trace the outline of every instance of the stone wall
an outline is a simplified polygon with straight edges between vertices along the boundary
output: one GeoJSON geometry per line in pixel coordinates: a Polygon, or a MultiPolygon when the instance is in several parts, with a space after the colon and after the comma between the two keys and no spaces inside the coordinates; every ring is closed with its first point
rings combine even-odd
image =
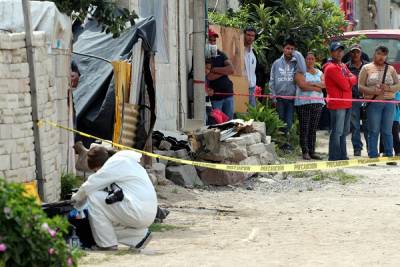
{"type": "MultiPolygon", "coordinates": [[[[29,67],[27,61],[24,33],[0,33],[0,175],[8,181],[19,182],[27,182],[35,179],[35,160],[32,113],[31,98],[29,82],[29,67]]],[[[70,56],[67,50],[48,49],[45,32],[34,32],[33,37],[34,55],[38,97],[39,118],[58,122],[66,126],[68,121],[67,92],[69,84],[69,68],[70,56]]],[[[44,181],[44,201],[54,201],[59,199],[61,172],[66,169],[67,137],[66,133],[44,124],[40,129],[41,144],[43,163],[44,181]]]]}

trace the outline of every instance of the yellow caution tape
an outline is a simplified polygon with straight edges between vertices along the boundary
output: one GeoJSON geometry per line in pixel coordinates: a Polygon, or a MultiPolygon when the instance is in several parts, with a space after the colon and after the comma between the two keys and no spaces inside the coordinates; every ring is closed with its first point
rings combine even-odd
{"type": "Polygon", "coordinates": [[[215,163],[201,162],[181,159],[160,155],[126,146],[107,140],[67,127],[58,124],[47,120],[41,120],[37,123],[39,127],[44,124],[46,124],[66,130],[89,138],[96,139],[122,149],[132,150],[147,156],[170,161],[182,164],[208,168],[225,171],[258,173],[277,172],[289,172],[308,171],[323,170],[357,166],[387,162],[400,161],[400,157],[390,157],[368,158],[355,159],[336,161],[321,161],[301,163],[267,165],[235,165],[215,163]]]}

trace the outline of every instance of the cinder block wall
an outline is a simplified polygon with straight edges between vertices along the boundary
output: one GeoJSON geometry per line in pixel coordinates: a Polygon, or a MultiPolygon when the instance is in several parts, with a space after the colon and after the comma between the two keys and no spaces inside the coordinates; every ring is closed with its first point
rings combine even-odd
{"type": "MultiPolygon", "coordinates": [[[[8,181],[19,182],[27,182],[35,179],[35,161],[31,98],[29,82],[29,67],[27,61],[24,33],[0,33],[0,175],[8,181]]],[[[44,32],[34,32],[33,36],[34,54],[38,95],[39,118],[58,122],[66,126],[68,121],[67,91],[69,84],[69,71],[70,55],[69,51],[62,50],[48,49],[44,32]]],[[[45,201],[54,201],[59,199],[60,191],[60,179],[62,171],[66,170],[67,144],[67,134],[58,129],[45,125],[40,128],[41,143],[45,182],[44,187],[45,201]]]]}

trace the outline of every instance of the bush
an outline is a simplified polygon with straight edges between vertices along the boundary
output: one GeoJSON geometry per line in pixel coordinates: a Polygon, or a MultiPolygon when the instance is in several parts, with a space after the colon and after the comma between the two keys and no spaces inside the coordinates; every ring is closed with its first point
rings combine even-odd
{"type": "Polygon", "coordinates": [[[67,173],[63,173],[61,177],[61,199],[64,200],[67,198],[68,194],[70,194],[72,189],[77,188],[82,184],[82,178],[78,176],[76,176],[72,174],[67,173]]]}
{"type": "Polygon", "coordinates": [[[0,267],[9,267],[20,266],[35,267],[52,266],[56,267],[73,266],[77,266],[77,261],[80,251],[75,249],[71,251],[64,238],[67,234],[69,225],[66,219],[60,217],[48,218],[36,202],[34,198],[24,195],[24,190],[22,185],[6,182],[0,178],[0,267]]]}
{"type": "Polygon", "coordinates": [[[248,105],[248,113],[242,114],[238,114],[239,118],[246,120],[250,120],[252,119],[260,122],[264,122],[266,126],[266,134],[270,136],[273,141],[279,144],[285,141],[284,135],[282,134],[281,130],[286,124],[280,120],[278,115],[275,109],[267,106],[257,101],[256,107],[251,107],[253,106],[248,105]]]}

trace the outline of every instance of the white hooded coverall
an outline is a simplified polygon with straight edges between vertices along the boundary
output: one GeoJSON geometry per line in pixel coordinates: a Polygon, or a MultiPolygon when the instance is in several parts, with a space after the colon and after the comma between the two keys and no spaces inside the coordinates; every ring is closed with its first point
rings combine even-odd
{"type": "Polygon", "coordinates": [[[80,187],[78,192],[71,198],[77,202],[76,207],[82,206],[88,204],[89,219],[94,239],[97,245],[101,247],[108,247],[115,246],[119,243],[131,246],[136,246],[146,235],[149,227],[153,222],[155,218],[157,210],[157,199],[155,190],[146,171],[139,163],[142,154],[127,150],[118,152],[108,159],[102,167],[95,173],[89,176],[88,180],[80,187]],[[114,203],[110,205],[106,204],[105,200],[108,194],[103,190],[112,183],[116,183],[123,191],[124,197],[123,201],[114,203]]]}

